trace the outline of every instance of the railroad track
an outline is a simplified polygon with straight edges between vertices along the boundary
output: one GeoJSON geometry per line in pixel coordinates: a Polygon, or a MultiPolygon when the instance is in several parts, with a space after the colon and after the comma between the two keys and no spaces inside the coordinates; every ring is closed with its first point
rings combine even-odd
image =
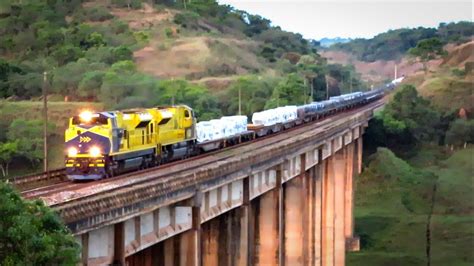
{"type": "MultiPolygon", "coordinates": [[[[63,191],[67,191],[78,190],[92,187],[93,186],[107,186],[112,182],[116,182],[120,180],[134,178],[130,181],[122,185],[135,185],[139,183],[148,181],[148,177],[143,179],[137,177],[171,168],[171,172],[176,173],[184,172],[190,168],[199,167],[215,163],[217,160],[214,155],[219,154],[228,154],[223,157],[219,157],[219,160],[224,160],[236,155],[230,152],[231,150],[260,141],[261,142],[268,139],[272,139],[270,144],[281,141],[281,139],[274,139],[273,137],[299,129],[305,125],[301,125],[290,129],[279,132],[275,134],[265,136],[251,141],[245,142],[214,151],[191,157],[186,159],[174,161],[160,166],[138,171],[122,174],[112,178],[89,182],[80,182],[82,183],[67,181],[48,186],[27,190],[22,192],[22,196],[27,199],[36,198],[44,198],[48,204],[49,203],[47,197],[56,193],[60,193],[63,191]],[[192,162],[205,158],[197,163],[192,162]]],[[[64,193],[66,197],[72,194],[64,193]]],[[[91,192],[93,189],[87,190],[91,192]]]]}
{"type": "Polygon", "coordinates": [[[22,192],[32,190],[39,188],[61,183],[67,182],[67,176],[66,178],[65,168],[59,168],[61,169],[56,169],[48,171],[49,172],[38,173],[22,176],[10,178],[7,179],[7,182],[11,184],[15,187],[22,192]]]}
{"type": "MultiPolygon", "coordinates": [[[[289,135],[298,135],[310,130],[315,130],[318,132],[325,132],[327,128],[334,127],[333,123],[338,120],[341,113],[334,115],[314,123],[306,124],[249,142],[244,143],[224,149],[183,160],[148,169],[94,182],[82,183],[71,183],[74,185],[65,187],[54,191],[47,189],[40,193],[28,195],[23,195],[29,198],[42,198],[49,206],[59,209],[66,205],[68,206],[72,205],[76,202],[88,199],[93,200],[99,198],[108,198],[111,200],[120,194],[132,193],[138,189],[152,189],[155,184],[161,184],[160,186],[170,189],[176,184],[195,183],[196,180],[184,180],[183,178],[189,179],[189,176],[196,168],[208,165],[216,166],[224,163],[228,160],[237,155],[247,154],[249,157],[255,149],[262,149],[273,144],[281,142],[287,139],[289,135]]],[[[361,110],[359,109],[348,110],[348,114],[354,114],[361,110]]],[[[129,195],[133,198],[137,195],[129,195]]]]}
{"type": "MultiPolygon", "coordinates": [[[[169,180],[163,178],[171,174],[176,175],[188,171],[194,168],[217,163],[219,161],[224,161],[236,155],[230,151],[239,147],[248,146],[245,152],[251,152],[254,148],[249,145],[259,142],[262,147],[282,141],[289,134],[295,134],[309,130],[331,124],[335,118],[339,116],[343,113],[337,113],[316,122],[305,124],[277,133],[208,153],[186,159],[173,162],[156,167],[130,173],[123,174],[112,178],[96,181],[84,183],[80,183],[68,181],[65,176],[64,169],[59,169],[51,171],[49,177],[44,173],[22,177],[14,178],[12,183],[21,190],[22,196],[28,199],[41,198],[49,205],[54,205],[73,200],[77,200],[84,197],[88,197],[97,193],[106,191],[109,192],[128,186],[136,186],[148,182],[152,179],[157,179],[169,180]],[[28,186],[28,182],[34,183],[28,186]],[[219,153],[219,158],[215,157],[219,153]],[[40,186],[34,186],[40,184],[40,186]]],[[[357,112],[362,108],[374,105],[376,102],[366,106],[346,111],[346,115],[357,112]]]]}
{"type": "Polygon", "coordinates": [[[56,210],[71,230],[77,235],[88,226],[108,223],[113,220],[115,216],[125,216],[145,210],[152,206],[158,206],[164,202],[169,204],[193,197],[196,189],[203,190],[217,182],[217,177],[225,182],[226,178],[233,179],[235,174],[244,176],[250,174],[251,169],[245,167],[262,163],[268,163],[271,158],[281,158],[282,162],[287,154],[300,150],[309,144],[308,139],[315,139],[312,145],[322,145],[324,139],[343,133],[348,129],[348,125],[358,125],[373,115],[366,111],[372,111],[376,105],[370,105],[366,110],[357,110],[344,115],[339,115],[318,123],[308,124],[299,129],[287,134],[275,135],[267,140],[217,154],[212,158],[207,157],[192,161],[188,164],[181,164],[162,171],[158,170],[150,173],[136,173],[130,178],[103,181],[109,181],[108,186],[102,183],[84,189],[72,198],[57,201],[53,198],[49,198],[47,204],[56,210]],[[318,135],[318,141],[313,135],[318,135]]]}

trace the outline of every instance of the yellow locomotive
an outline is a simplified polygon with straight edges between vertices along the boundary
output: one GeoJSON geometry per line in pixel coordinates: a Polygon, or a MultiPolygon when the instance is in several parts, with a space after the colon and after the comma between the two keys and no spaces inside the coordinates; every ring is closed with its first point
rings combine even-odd
{"type": "Polygon", "coordinates": [[[93,113],[89,111],[83,111],[80,115],[70,118],[68,127],[65,133],[66,154],[66,172],[69,179],[76,180],[94,180],[112,176],[119,173],[134,169],[141,169],[159,164],[177,158],[185,158],[194,152],[196,144],[196,119],[193,111],[190,107],[182,105],[159,107],[143,109],[134,109],[119,111],[110,111],[93,113]]]}

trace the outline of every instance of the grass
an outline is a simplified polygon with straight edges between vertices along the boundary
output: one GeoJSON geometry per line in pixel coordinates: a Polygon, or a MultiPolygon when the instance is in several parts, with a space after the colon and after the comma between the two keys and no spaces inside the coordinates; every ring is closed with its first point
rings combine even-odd
{"type": "Polygon", "coordinates": [[[387,149],[379,149],[377,153],[371,157],[369,164],[357,181],[356,204],[355,210],[356,222],[356,234],[360,236],[361,242],[361,252],[351,253],[347,256],[347,265],[421,265],[426,264],[426,230],[427,216],[430,211],[430,207],[433,184],[437,183],[437,191],[431,225],[431,257],[432,265],[472,265],[474,261],[472,250],[474,246],[474,217],[473,176],[472,155],[474,151],[474,146],[458,151],[451,155],[447,154],[440,148],[436,146],[423,146],[416,156],[406,162],[398,158],[387,149]]]}
{"type": "Polygon", "coordinates": [[[444,67],[437,70],[434,74],[425,76],[425,80],[422,85],[418,87],[419,90],[422,96],[428,98],[433,104],[435,106],[444,111],[449,111],[458,109],[462,107],[470,110],[474,107],[472,103],[474,99],[473,92],[473,88],[472,73],[465,78],[461,78],[453,74],[452,69],[444,67]]]}
{"type": "Polygon", "coordinates": [[[457,151],[450,157],[439,164],[428,169],[431,171],[436,172],[439,177],[438,182],[438,189],[433,217],[433,263],[439,265],[451,263],[451,265],[472,265],[474,261],[474,255],[472,251],[474,246],[474,193],[473,161],[474,147],[471,146],[465,149],[457,151]]]}
{"type": "MultiPolygon", "coordinates": [[[[12,102],[0,100],[0,118],[1,122],[11,123],[15,119],[21,118],[27,120],[43,119],[43,102],[39,101],[24,101],[12,102]]],[[[102,104],[85,102],[48,102],[48,117],[49,121],[55,124],[58,130],[64,130],[67,126],[67,119],[76,114],[83,109],[102,110],[102,104]]]]}

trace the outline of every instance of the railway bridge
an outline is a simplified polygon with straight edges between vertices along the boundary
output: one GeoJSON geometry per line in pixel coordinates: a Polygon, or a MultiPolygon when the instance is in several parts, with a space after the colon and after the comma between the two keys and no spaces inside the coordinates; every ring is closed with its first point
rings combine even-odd
{"type": "Polygon", "coordinates": [[[384,103],[379,101],[357,109],[334,115],[323,120],[303,125],[277,134],[208,154],[163,166],[95,182],[83,183],[66,183],[44,189],[25,192],[25,197],[40,198],[57,211],[74,234],[82,249],[81,260],[83,265],[304,265],[344,265],[346,252],[359,249],[359,239],[354,234],[354,178],[361,172],[362,154],[362,134],[375,109],[384,103]]]}

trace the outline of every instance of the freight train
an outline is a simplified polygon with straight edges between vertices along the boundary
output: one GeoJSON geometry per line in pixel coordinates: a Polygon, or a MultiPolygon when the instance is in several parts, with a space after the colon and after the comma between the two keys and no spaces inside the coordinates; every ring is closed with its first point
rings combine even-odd
{"type": "Polygon", "coordinates": [[[181,159],[233,145],[271,134],[305,123],[317,120],[329,115],[370,103],[382,97],[386,91],[394,88],[401,80],[395,80],[385,86],[368,92],[358,92],[332,97],[326,101],[316,102],[300,106],[285,106],[254,113],[252,117],[252,124],[247,124],[247,116],[234,116],[197,123],[193,110],[185,105],[179,105],[118,111],[96,112],[84,111],[79,115],[70,118],[65,134],[66,155],[65,162],[67,177],[72,180],[95,180],[110,177],[124,172],[153,167],[174,160],[181,159]]]}

